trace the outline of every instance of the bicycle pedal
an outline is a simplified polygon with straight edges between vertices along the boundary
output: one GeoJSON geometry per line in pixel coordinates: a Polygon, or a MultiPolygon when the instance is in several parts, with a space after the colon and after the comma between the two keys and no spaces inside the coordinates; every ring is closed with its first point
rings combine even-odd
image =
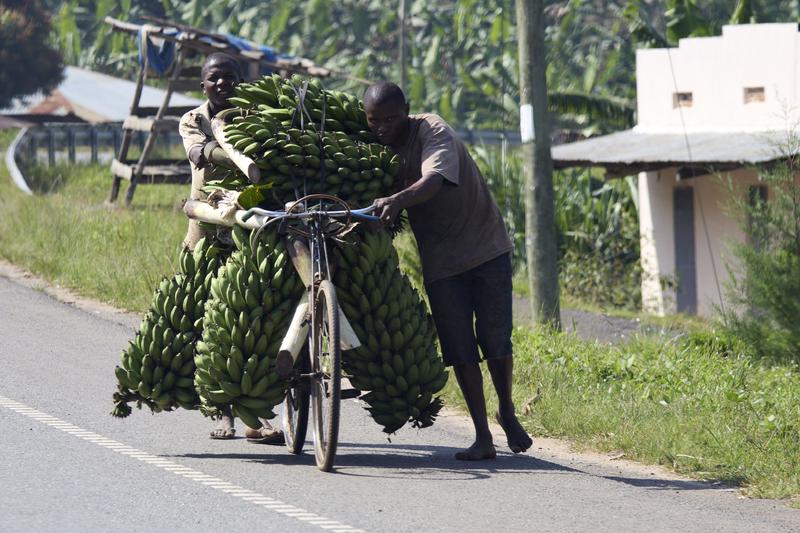
{"type": "Polygon", "coordinates": [[[340,392],[340,399],[349,399],[356,398],[360,396],[362,391],[355,389],[342,389],[340,392]]]}

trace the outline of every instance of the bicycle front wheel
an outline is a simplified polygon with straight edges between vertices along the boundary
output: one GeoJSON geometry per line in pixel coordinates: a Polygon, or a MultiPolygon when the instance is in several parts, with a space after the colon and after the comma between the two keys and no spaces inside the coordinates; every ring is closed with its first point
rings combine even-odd
{"type": "Polygon", "coordinates": [[[333,465],[337,447],[340,414],[341,368],[341,356],[338,308],[334,285],[328,280],[322,280],[317,289],[313,309],[314,315],[312,321],[310,361],[312,379],[310,380],[314,443],[316,463],[321,471],[330,471],[333,465]]]}

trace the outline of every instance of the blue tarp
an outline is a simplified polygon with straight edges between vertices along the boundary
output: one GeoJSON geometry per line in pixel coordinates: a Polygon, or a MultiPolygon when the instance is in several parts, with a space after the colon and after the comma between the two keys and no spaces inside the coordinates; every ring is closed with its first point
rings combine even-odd
{"type": "MultiPolygon", "coordinates": [[[[137,41],[139,52],[139,62],[141,66],[144,62],[144,50],[146,50],[148,67],[158,76],[162,76],[168,72],[175,58],[175,42],[164,40],[160,46],[156,46],[148,37],[144,37],[146,28],[142,26],[137,37],[137,41]],[[146,42],[146,46],[142,45],[146,42]]],[[[274,49],[268,46],[256,44],[228,33],[224,37],[229,45],[239,51],[249,51],[253,50],[261,52],[265,62],[274,63],[280,58],[290,58],[294,56],[280,54],[274,49]]],[[[271,69],[267,65],[262,65],[260,70],[262,75],[271,73],[271,69]]],[[[210,43],[214,43],[218,41],[210,37],[201,37],[200,40],[210,43]]],[[[178,30],[173,30],[163,32],[173,36],[179,34],[178,30]]]]}
{"type": "MultiPolygon", "coordinates": [[[[147,28],[141,27],[137,36],[137,42],[139,54],[139,61],[140,65],[144,64],[143,49],[146,49],[148,67],[158,76],[163,76],[170,68],[175,58],[175,43],[171,41],[163,40],[160,46],[156,46],[149,37],[143,38],[147,28]]],[[[174,36],[178,34],[177,30],[164,31],[165,34],[174,36]]]]}

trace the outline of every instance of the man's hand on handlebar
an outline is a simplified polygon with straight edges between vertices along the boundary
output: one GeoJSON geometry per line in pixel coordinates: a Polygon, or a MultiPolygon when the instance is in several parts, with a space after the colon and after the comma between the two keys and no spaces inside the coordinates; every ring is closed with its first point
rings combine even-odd
{"type": "Polygon", "coordinates": [[[375,207],[375,214],[379,217],[380,221],[383,225],[391,225],[395,220],[402,209],[398,200],[393,196],[376,199],[374,203],[375,207]]]}

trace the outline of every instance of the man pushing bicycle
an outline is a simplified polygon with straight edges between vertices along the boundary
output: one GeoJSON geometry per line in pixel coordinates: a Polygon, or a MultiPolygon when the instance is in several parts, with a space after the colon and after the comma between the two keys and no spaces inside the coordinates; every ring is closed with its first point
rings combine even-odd
{"type": "Polygon", "coordinates": [[[402,190],[393,195],[375,200],[376,212],[384,224],[391,224],[402,210],[406,210],[419,247],[425,284],[440,342],[445,365],[452,366],[476,430],[476,440],[469,448],[454,455],[459,460],[495,459],[496,454],[488,424],[480,365],[481,357],[485,359],[499,400],[499,411],[494,415],[506,434],[509,446],[514,453],[525,452],[532,444],[532,440],[517,419],[512,399],[512,344],[511,243],[499,211],[477,166],[463,143],[444,120],[433,114],[409,115],[409,106],[401,89],[391,82],[379,82],[369,87],[364,94],[364,107],[368,124],[382,144],[390,146],[403,159],[399,180],[402,190]]]}

